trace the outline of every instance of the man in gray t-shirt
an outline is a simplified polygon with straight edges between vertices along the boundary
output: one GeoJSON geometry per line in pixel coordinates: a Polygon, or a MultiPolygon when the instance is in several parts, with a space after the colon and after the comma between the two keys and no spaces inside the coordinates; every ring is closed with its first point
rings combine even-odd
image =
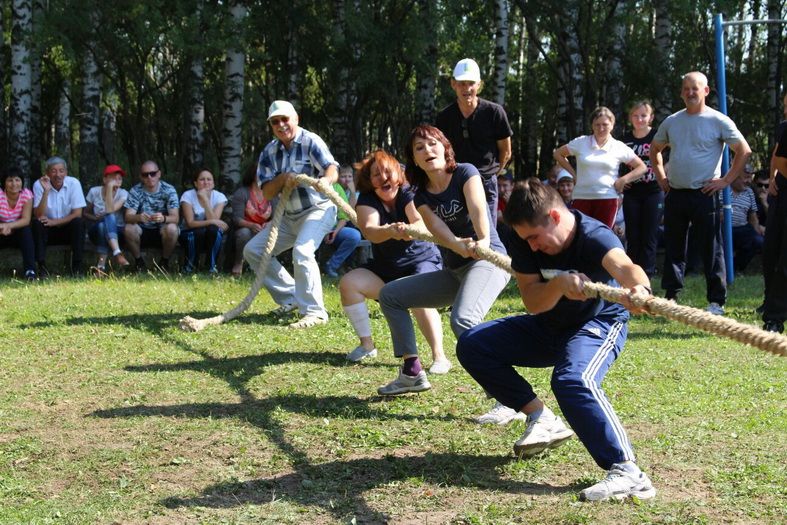
{"type": "Polygon", "coordinates": [[[732,183],[741,173],[751,153],[750,147],[731,119],[706,105],[705,100],[710,91],[706,76],[699,72],[691,72],[683,76],[681,96],[687,108],[670,116],[662,123],[651,144],[650,157],[652,166],[659,184],[665,193],[664,218],[665,258],[662,284],[668,299],[675,299],[683,287],[688,229],[691,225],[700,247],[707,287],[708,312],[724,314],[723,306],[726,300],[726,278],[721,239],[718,192],[732,183]],[[735,154],[732,165],[723,178],[721,172],[721,156],[726,143],[735,154]],[[669,177],[665,171],[661,151],[670,147],[669,177]]]}

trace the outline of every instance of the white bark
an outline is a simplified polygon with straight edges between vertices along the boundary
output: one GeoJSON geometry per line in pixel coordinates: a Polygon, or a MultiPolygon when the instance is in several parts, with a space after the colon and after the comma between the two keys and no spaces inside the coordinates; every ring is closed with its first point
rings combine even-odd
{"type": "Polygon", "coordinates": [[[434,123],[435,113],[436,67],[438,56],[436,20],[437,22],[437,8],[435,0],[418,0],[420,18],[427,26],[425,36],[428,40],[425,44],[425,50],[424,57],[416,62],[417,85],[416,90],[416,122],[421,123],[434,123]]]}
{"type": "MultiPolygon", "coordinates": [[[[100,178],[98,166],[99,134],[100,115],[99,111],[101,87],[101,81],[94,53],[95,40],[89,39],[83,52],[83,70],[82,105],[79,136],[79,179],[90,184],[100,178]]],[[[95,25],[92,19],[90,24],[95,25]]]]}
{"type": "Polygon", "coordinates": [[[235,48],[227,51],[225,63],[225,82],[223,112],[222,143],[222,176],[229,178],[235,183],[239,183],[241,178],[241,151],[244,81],[244,69],[245,55],[242,50],[244,40],[241,33],[241,25],[247,13],[247,9],[242,5],[235,3],[230,8],[233,24],[233,41],[237,44],[235,48]]]}
{"type": "Polygon", "coordinates": [[[19,168],[27,179],[32,176],[37,176],[37,171],[33,173],[33,167],[30,162],[31,128],[31,80],[30,53],[30,39],[32,28],[32,8],[30,0],[13,0],[12,7],[11,70],[11,115],[10,160],[11,164],[19,168]]]}
{"type": "MultiPolygon", "coordinates": [[[[769,114],[772,120],[772,130],[779,122],[783,114],[780,110],[781,99],[780,95],[783,55],[784,54],[782,33],[785,26],[774,24],[768,24],[767,57],[768,65],[767,92],[768,96],[769,114]]],[[[783,18],[782,0],[768,0],[768,19],[774,20],[783,18]]],[[[772,151],[775,144],[773,133],[769,133],[768,151],[772,151]]]]}
{"type": "MultiPolygon", "coordinates": [[[[204,133],[205,111],[204,88],[204,57],[201,51],[191,57],[191,62],[189,74],[189,101],[188,126],[189,130],[186,151],[186,169],[183,177],[191,177],[193,171],[204,164],[204,148],[205,142],[204,133]]],[[[202,41],[202,30],[203,25],[202,18],[203,3],[200,1],[196,3],[197,37],[202,41]]]]}
{"type": "Polygon", "coordinates": [[[670,64],[672,64],[672,26],[669,0],[654,0],[655,14],[655,27],[654,36],[656,47],[657,63],[662,71],[659,79],[655,82],[656,90],[656,95],[653,102],[655,113],[655,124],[657,125],[672,113],[672,92],[670,87],[676,84],[670,64]]]}
{"type": "Polygon", "coordinates": [[[55,153],[65,159],[70,159],[71,155],[71,144],[70,121],[71,107],[70,94],[71,86],[69,81],[64,78],[61,88],[59,103],[55,126],[55,153]]]}
{"type": "Polygon", "coordinates": [[[494,56],[495,56],[493,87],[493,101],[501,105],[505,103],[506,85],[506,80],[508,75],[509,57],[508,59],[509,36],[509,20],[510,8],[508,0],[496,0],[496,16],[495,21],[496,27],[494,56]]]}

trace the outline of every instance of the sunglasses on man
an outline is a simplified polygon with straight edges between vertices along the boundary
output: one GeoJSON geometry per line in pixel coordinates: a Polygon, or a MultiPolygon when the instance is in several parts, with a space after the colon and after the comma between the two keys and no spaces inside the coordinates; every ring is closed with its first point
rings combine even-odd
{"type": "Polygon", "coordinates": [[[151,178],[157,176],[159,172],[159,170],[155,170],[155,171],[146,172],[142,172],[141,175],[144,178],[151,178]]]}
{"type": "Polygon", "coordinates": [[[273,118],[269,120],[271,126],[278,126],[281,122],[281,124],[285,124],[289,122],[290,118],[287,116],[283,116],[278,118],[273,118]]]}

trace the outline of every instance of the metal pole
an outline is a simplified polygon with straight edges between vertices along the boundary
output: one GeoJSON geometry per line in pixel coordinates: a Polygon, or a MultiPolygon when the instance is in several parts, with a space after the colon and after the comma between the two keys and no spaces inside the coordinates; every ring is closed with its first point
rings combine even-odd
{"type": "MultiPolygon", "coordinates": [[[[715,39],[717,74],[717,90],[719,102],[719,111],[727,116],[726,89],[726,61],[724,45],[724,28],[723,15],[717,14],[714,18],[715,39]]],[[[723,238],[727,283],[731,284],[734,280],[732,236],[731,190],[729,186],[723,190],[723,238]]],[[[729,148],[725,145],[723,149],[721,171],[723,177],[729,169],[729,148]]]]}

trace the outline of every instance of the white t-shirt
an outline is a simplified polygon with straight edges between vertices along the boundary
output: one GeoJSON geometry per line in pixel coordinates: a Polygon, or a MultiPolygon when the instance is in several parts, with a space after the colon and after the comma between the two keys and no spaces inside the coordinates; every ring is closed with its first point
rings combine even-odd
{"type": "Polygon", "coordinates": [[[575,185],[573,193],[573,199],[617,199],[617,193],[614,188],[614,182],[618,178],[620,164],[627,164],[638,157],[632,149],[622,142],[610,137],[603,147],[599,147],[593,135],[577,137],[571,141],[567,145],[571,155],[575,156],[577,164],[575,185]]]}
{"type": "MultiPolygon", "coordinates": [[[[196,220],[205,220],[205,211],[200,203],[195,189],[191,189],[183,193],[180,199],[180,203],[187,203],[191,205],[195,221],[196,220]]],[[[216,205],[227,202],[227,197],[219,191],[214,190],[211,192],[210,203],[210,207],[214,209],[216,205]]]]}
{"type": "MultiPolygon", "coordinates": [[[[67,216],[74,210],[80,208],[84,208],[86,204],[81,185],[77,179],[66,175],[63,182],[63,186],[58,190],[52,187],[47,196],[47,207],[46,216],[50,219],[60,219],[67,216]]],[[[34,201],[33,206],[35,208],[39,206],[43,198],[44,191],[39,179],[33,185],[34,201]]]]}
{"type": "MultiPolygon", "coordinates": [[[[105,203],[103,197],[103,186],[94,186],[87,192],[86,201],[93,204],[93,211],[95,215],[102,214],[106,211],[105,203]]],[[[128,197],[128,191],[119,187],[113,198],[113,203],[124,203],[128,197]]],[[[124,217],[125,208],[121,205],[115,212],[116,221],[118,226],[122,226],[125,224],[124,217]]]]}

